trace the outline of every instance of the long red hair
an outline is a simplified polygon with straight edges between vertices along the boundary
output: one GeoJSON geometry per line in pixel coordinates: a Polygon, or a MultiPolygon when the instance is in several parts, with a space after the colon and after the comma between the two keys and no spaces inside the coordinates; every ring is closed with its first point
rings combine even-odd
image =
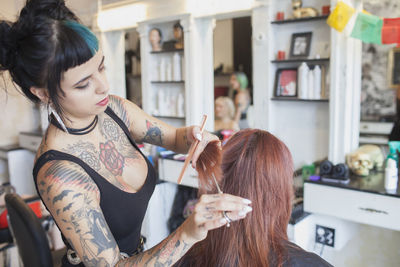
{"type": "MultiPolygon", "coordinates": [[[[194,245],[176,266],[238,266],[242,267],[255,266],[282,266],[285,258],[285,243],[287,239],[287,226],[290,218],[293,193],[293,165],[291,153],[283,142],[268,132],[256,129],[247,129],[238,132],[223,146],[221,169],[222,176],[218,173],[221,188],[223,192],[251,199],[253,211],[248,214],[245,219],[232,223],[230,227],[223,227],[210,231],[206,239],[194,245]]],[[[205,163],[198,165],[200,184],[200,192],[215,193],[215,186],[210,188],[210,171],[217,171],[216,165],[207,169],[207,165],[212,161],[205,155],[207,159],[203,159],[205,163]],[[204,191],[203,185],[207,185],[204,191]]],[[[214,147],[214,153],[219,153],[214,147]]]]}

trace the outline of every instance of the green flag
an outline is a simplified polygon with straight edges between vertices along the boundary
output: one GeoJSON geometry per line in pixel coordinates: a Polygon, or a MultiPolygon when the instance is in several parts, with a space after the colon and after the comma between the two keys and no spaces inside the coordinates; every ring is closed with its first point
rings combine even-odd
{"type": "Polygon", "coordinates": [[[357,16],[356,20],[351,36],[352,37],[359,39],[366,43],[371,43],[382,44],[382,39],[381,35],[383,23],[382,19],[376,16],[359,12],[357,16]]]}

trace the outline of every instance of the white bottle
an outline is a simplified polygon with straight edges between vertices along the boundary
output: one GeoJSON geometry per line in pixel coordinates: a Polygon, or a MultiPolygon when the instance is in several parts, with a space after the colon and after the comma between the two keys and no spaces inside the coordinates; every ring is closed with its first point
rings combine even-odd
{"type": "Polygon", "coordinates": [[[313,71],[313,77],[314,83],[313,81],[314,91],[314,99],[321,99],[321,70],[319,66],[317,65],[316,65],[313,71]]]}
{"type": "Polygon", "coordinates": [[[179,117],[183,117],[185,116],[184,109],[184,98],[183,93],[179,93],[177,101],[177,116],[179,117]]]}
{"type": "Polygon", "coordinates": [[[157,97],[158,97],[158,111],[157,113],[159,114],[153,114],[156,115],[164,115],[165,109],[165,95],[163,90],[159,90],[158,93],[157,97]]]}
{"type": "Polygon", "coordinates": [[[172,81],[172,66],[170,62],[169,61],[166,65],[166,80],[168,81],[172,81]]]}
{"type": "Polygon", "coordinates": [[[387,161],[385,171],[385,178],[384,185],[386,190],[390,192],[395,192],[397,188],[398,178],[398,171],[395,160],[391,158],[388,158],[387,161]]]}
{"type": "Polygon", "coordinates": [[[165,60],[163,59],[160,60],[159,69],[159,81],[165,81],[166,79],[166,67],[165,60]]]}
{"type": "Polygon", "coordinates": [[[173,80],[176,81],[180,81],[182,80],[181,65],[181,59],[179,53],[174,53],[173,58],[173,80]]]}
{"type": "Polygon", "coordinates": [[[306,98],[310,99],[314,99],[314,71],[312,70],[311,69],[308,73],[308,97],[306,98]]]}
{"type": "Polygon", "coordinates": [[[298,98],[303,99],[307,99],[307,98],[308,92],[307,94],[308,88],[308,75],[309,69],[306,63],[304,62],[299,66],[298,70],[299,76],[298,98]]]}

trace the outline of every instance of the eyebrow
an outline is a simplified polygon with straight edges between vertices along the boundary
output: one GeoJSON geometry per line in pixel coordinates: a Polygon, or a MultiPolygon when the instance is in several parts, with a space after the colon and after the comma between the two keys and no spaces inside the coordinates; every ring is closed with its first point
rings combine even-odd
{"type": "MultiPolygon", "coordinates": [[[[93,75],[88,75],[90,76],[87,76],[83,78],[73,85],[74,87],[78,85],[80,83],[91,77],[93,75]]],[[[99,65],[99,68],[104,62],[105,57],[103,56],[101,61],[99,65]]]]}

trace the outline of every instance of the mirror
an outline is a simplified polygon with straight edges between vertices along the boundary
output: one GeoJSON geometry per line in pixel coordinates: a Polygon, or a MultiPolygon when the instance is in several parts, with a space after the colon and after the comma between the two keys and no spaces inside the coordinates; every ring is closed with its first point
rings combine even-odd
{"type": "Polygon", "coordinates": [[[222,138],[225,134],[229,135],[240,128],[248,128],[249,124],[248,111],[252,102],[252,43],[251,39],[252,33],[251,16],[217,20],[214,32],[214,46],[213,50],[214,60],[214,97],[215,103],[214,107],[215,117],[215,130],[222,138]]]}

